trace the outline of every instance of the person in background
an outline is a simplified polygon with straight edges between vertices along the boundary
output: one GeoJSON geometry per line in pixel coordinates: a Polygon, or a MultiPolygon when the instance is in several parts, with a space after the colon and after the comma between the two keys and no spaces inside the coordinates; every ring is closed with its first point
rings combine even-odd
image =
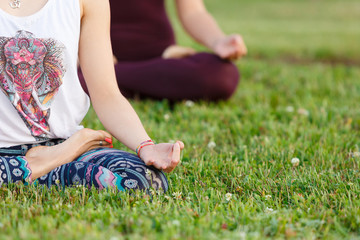
{"type": "MultiPolygon", "coordinates": [[[[176,45],[173,29],[168,18],[164,4],[164,0],[134,0],[130,1],[116,0],[110,0],[111,10],[111,38],[117,82],[122,93],[127,97],[139,96],[144,98],[167,99],[174,101],[186,99],[195,100],[224,100],[229,98],[236,90],[239,80],[239,72],[237,68],[231,61],[246,55],[247,49],[241,36],[237,34],[225,35],[219,27],[214,19],[207,11],[202,0],[176,0],[177,11],[181,22],[185,29],[193,38],[213,51],[213,53],[198,53],[193,49],[176,45]]],[[[80,73],[80,78],[83,88],[87,91],[86,84],[80,73]]]]}

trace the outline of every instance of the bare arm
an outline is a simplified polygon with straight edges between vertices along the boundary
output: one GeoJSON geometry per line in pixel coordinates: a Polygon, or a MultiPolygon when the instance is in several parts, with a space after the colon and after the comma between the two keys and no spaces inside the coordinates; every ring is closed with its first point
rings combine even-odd
{"type": "Polygon", "coordinates": [[[214,18],[209,14],[204,5],[203,0],[176,0],[177,8],[179,17],[181,22],[185,29],[194,39],[203,44],[212,50],[221,57],[230,59],[235,58],[239,58],[247,53],[247,49],[241,36],[237,34],[226,36],[220,28],[214,18]]]}
{"type": "MultiPolygon", "coordinates": [[[[109,4],[108,0],[82,0],[82,12],[81,33],[79,45],[79,55],[80,65],[89,90],[93,106],[100,120],[109,132],[128,147],[133,150],[143,141],[150,139],[137,115],[127,100],[123,97],[118,88],[115,76],[110,38],[110,17],[109,4]]],[[[148,146],[141,151],[144,155],[143,162],[168,171],[171,166],[170,172],[175,167],[172,163],[173,144],[165,144],[158,147],[148,146]]],[[[181,143],[174,144],[177,151],[174,157],[179,160],[181,143]]]]}
{"type": "Polygon", "coordinates": [[[93,106],[100,120],[110,133],[132,150],[134,150],[139,143],[150,138],[145,131],[137,115],[126,99],[122,96],[118,88],[116,81],[112,59],[112,52],[110,40],[110,25],[109,4],[107,0],[83,0],[83,10],[81,28],[81,34],[79,48],[79,55],[80,63],[89,91],[92,101],[93,106]]]}

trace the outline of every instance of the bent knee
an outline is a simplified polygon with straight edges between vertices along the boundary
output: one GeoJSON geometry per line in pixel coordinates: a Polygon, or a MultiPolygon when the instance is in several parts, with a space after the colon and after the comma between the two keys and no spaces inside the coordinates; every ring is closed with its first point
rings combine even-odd
{"type": "Polygon", "coordinates": [[[225,100],[231,97],[234,93],[238,85],[240,78],[240,74],[238,68],[231,62],[223,60],[216,56],[208,53],[206,57],[207,59],[198,70],[197,74],[203,84],[203,89],[204,93],[209,100],[225,100]]]}

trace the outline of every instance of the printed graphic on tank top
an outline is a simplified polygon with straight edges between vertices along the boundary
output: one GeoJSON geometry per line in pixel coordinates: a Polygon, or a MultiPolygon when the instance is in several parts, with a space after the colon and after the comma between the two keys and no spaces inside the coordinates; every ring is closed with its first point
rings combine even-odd
{"type": "Polygon", "coordinates": [[[0,37],[0,87],[17,111],[36,140],[47,139],[50,131],[50,127],[48,122],[51,112],[51,104],[62,84],[62,80],[65,70],[63,60],[63,55],[64,45],[58,41],[51,39],[39,39],[30,32],[22,31],[18,31],[14,37],[0,37]]]}

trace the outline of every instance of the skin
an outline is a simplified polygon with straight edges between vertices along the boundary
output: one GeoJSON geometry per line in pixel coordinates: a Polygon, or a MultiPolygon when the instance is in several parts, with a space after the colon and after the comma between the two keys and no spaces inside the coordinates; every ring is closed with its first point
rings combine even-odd
{"type": "MultiPolygon", "coordinates": [[[[32,181],[59,166],[72,161],[83,153],[92,149],[102,146],[111,147],[111,143],[107,142],[113,136],[132,150],[135,151],[136,147],[142,142],[150,139],[143,126],[139,118],[129,103],[122,95],[117,86],[114,70],[112,66],[113,59],[110,38],[110,12],[108,0],[80,0],[81,14],[81,28],[79,46],[79,60],[89,91],[94,109],[105,127],[110,133],[88,129],[84,129],[77,132],[64,142],[58,145],[50,147],[40,147],[32,148],[26,155],[32,174],[32,181]]],[[[180,161],[180,154],[185,145],[180,140],[173,144],[169,143],[163,143],[147,146],[141,149],[140,158],[148,165],[152,165],[166,172],[171,172],[177,166],[180,161]]],[[[25,16],[30,15],[36,12],[46,4],[47,0],[22,0],[22,4],[20,9],[11,9],[8,4],[8,0],[0,0],[0,7],[7,12],[16,16],[25,16]]]]}
{"type": "MultiPolygon", "coordinates": [[[[203,0],[176,0],[177,11],[179,19],[187,33],[193,38],[213,51],[217,55],[223,59],[232,60],[237,60],[246,55],[247,53],[247,49],[245,44],[241,35],[237,34],[225,35],[218,25],[216,21],[206,9],[203,0]]],[[[194,49],[177,45],[170,46],[163,52],[162,57],[166,59],[173,58],[183,58],[196,53],[194,49]]],[[[116,58],[114,55],[114,64],[118,63],[116,58]]]]}
{"type": "Polygon", "coordinates": [[[233,60],[239,59],[247,54],[247,49],[242,37],[239,34],[225,35],[218,25],[215,20],[208,12],[205,7],[203,0],[176,0],[177,12],[180,20],[185,30],[196,40],[210,49],[219,56],[224,59],[233,60]]]}

